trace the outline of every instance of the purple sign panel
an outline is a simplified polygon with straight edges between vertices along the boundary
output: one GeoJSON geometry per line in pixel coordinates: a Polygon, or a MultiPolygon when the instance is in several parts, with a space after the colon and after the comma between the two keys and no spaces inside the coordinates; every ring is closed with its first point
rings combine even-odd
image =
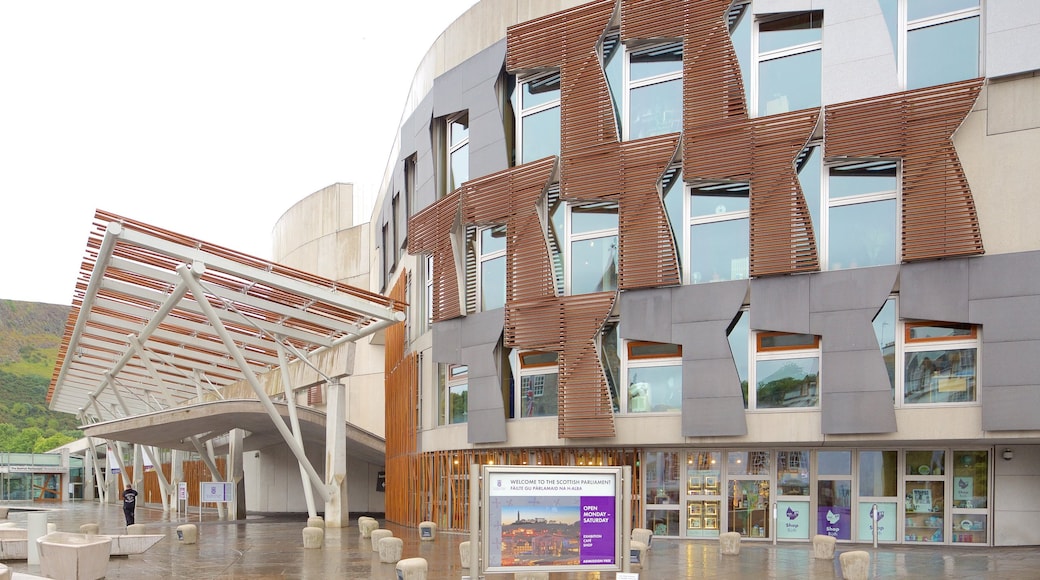
{"type": "Polygon", "coordinates": [[[581,496],[581,504],[580,535],[581,539],[580,554],[580,561],[581,565],[592,564],[613,564],[615,560],[615,528],[614,497],[592,496],[581,496]]]}
{"type": "Polygon", "coordinates": [[[817,529],[820,534],[834,537],[840,540],[847,540],[851,539],[851,507],[821,506],[818,509],[818,518],[817,529]]]}

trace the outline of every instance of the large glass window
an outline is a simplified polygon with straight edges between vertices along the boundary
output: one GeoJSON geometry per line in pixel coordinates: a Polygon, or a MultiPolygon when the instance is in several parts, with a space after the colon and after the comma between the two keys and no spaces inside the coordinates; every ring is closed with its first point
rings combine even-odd
{"type": "Polygon", "coordinates": [[[569,255],[565,261],[569,266],[567,285],[570,295],[599,292],[612,291],[617,290],[618,236],[618,216],[616,203],[596,203],[569,206],[568,233],[569,255]]]}
{"type": "Polygon", "coordinates": [[[680,345],[650,342],[631,341],[626,343],[627,351],[626,361],[628,381],[627,411],[631,413],[681,411],[682,391],[682,350],[680,345]]]}
{"type": "Polygon", "coordinates": [[[728,531],[737,532],[746,537],[761,538],[770,537],[771,510],[770,489],[770,451],[732,451],[727,454],[727,465],[729,477],[727,502],[728,506],[727,523],[728,531]]]}
{"type": "Polygon", "coordinates": [[[627,84],[627,111],[624,135],[626,139],[635,139],[682,131],[682,42],[670,42],[628,51],[627,84]]]}
{"type": "Polygon", "coordinates": [[[893,43],[903,85],[909,90],[974,78],[980,76],[981,9],[979,0],[881,0],[881,6],[893,43]]]}
{"type": "Polygon", "coordinates": [[[820,364],[819,337],[813,335],[772,332],[761,332],[756,334],[755,391],[750,394],[754,397],[749,403],[749,408],[765,409],[819,407],[819,380],[820,364]]]}
{"type": "Polygon", "coordinates": [[[429,329],[432,324],[434,302],[433,301],[433,266],[434,260],[432,255],[424,255],[423,260],[424,267],[423,272],[424,298],[422,303],[423,313],[423,319],[425,322],[425,329],[429,329]]]}
{"type": "Polygon", "coordinates": [[[898,518],[899,507],[898,494],[899,473],[898,468],[898,452],[894,450],[861,450],[858,454],[858,494],[859,500],[857,534],[857,540],[865,542],[873,541],[875,520],[877,525],[877,540],[885,542],[893,542],[897,540],[898,518]]]}
{"type": "Polygon", "coordinates": [[[523,351],[518,354],[519,364],[520,399],[518,403],[521,418],[529,417],[554,416],[558,414],[558,356],[556,352],[534,351],[523,351]]]}
{"type": "Polygon", "coordinates": [[[680,528],[680,470],[679,453],[675,451],[655,451],[645,453],[643,470],[645,479],[646,526],[659,536],[678,536],[680,528]]]}
{"type": "Polygon", "coordinates": [[[799,181],[812,219],[821,266],[824,270],[836,270],[898,263],[899,208],[898,203],[899,163],[894,160],[865,160],[822,166],[819,146],[809,146],[798,159],[799,181]]]}
{"type": "Polygon", "coordinates": [[[743,396],[744,408],[748,409],[749,399],[748,389],[749,381],[749,354],[750,336],[749,321],[750,317],[748,311],[741,311],[728,329],[727,337],[740,382],[743,396]]]}
{"type": "Polygon", "coordinates": [[[952,542],[959,543],[986,544],[988,540],[988,488],[989,454],[988,450],[954,450],[952,472],[952,542]]]}
{"type": "Polygon", "coordinates": [[[469,124],[468,113],[463,113],[450,117],[446,120],[447,180],[446,192],[451,192],[458,188],[461,184],[469,179],[469,124]]]}
{"type": "Polygon", "coordinates": [[[766,18],[759,21],[757,39],[757,115],[763,116],[821,106],[822,27],[823,11],[813,11],[766,18]]]}
{"type": "Polygon", "coordinates": [[[940,322],[907,322],[905,326],[904,343],[904,361],[903,402],[907,404],[950,403],[974,402],[976,398],[977,327],[972,325],[940,322]]]}
{"type": "Polygon", "coordinates": [[[520,164],[554,155],[558,156],[560,152],[560,75],[558,71],[522,81],[518,93],[519,102],[517,108],[520,112],[520,122],[518,128],[519,139],[520,164]]]}
{"type": "Polygon", "coordinates": [[[706,282],[747,279],[749,271],[749,183],[703,183],[692,186],[689,191],[689,225],[688,248],[684,253],[688,258],[689,282],[694,284],[706,282]]]}
{"type": "Polygon", "coordinates": [[[442,391],[446,393],[446,404],[443,419],[450,424],[467,422],[468,418],[468,365],[442,364],[442,391]]]}
{"type": "Polygon", "coordinates": [[[505,305],[506,257],[506,226],[495,226],[479,229],[476,236],[477,246],[476,254],[477,258],[477,283],[479,298],[479,310],[484,311],[501,308],[505,305]]]}

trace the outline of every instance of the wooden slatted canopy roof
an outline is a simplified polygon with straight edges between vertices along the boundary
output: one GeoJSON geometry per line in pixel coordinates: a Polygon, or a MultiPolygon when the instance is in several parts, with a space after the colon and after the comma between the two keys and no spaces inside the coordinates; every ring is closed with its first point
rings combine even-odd
{"type": "Polygon", "coordinates": [[[47,399],[51,409],[105,421],[198,402],[200,393],[210,392],[279,367],[280,348],[289,363],[361,337],[403,320],[406,305],[375,294],[100,210],[96,213],[47,399]]]}

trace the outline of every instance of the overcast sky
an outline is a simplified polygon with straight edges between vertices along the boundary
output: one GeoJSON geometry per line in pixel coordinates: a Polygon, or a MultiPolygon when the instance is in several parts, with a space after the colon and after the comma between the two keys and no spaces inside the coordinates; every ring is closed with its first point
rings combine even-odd
{"type": "Polygon", "coordinates": [[[476,2],[472,0],[291,1],[241,0],[123,1],[7,0],[0,7],[0,299],[70,304],[95,209],[99,208],[269,260],[273,223],[298,200],[334,182],[352,182],[372,195],[381,180],[412,77],[422,57],[441,31],[476,2]]]}

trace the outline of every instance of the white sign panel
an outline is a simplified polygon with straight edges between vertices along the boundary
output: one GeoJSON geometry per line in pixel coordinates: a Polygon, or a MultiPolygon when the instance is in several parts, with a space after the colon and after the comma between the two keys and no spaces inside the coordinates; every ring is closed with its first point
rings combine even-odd
{"type": "Polygon", "coordinates": [[[233,501],[233,484],[224,482],[205,482],[201,484],[201,501],[204,503],[220,503],[233,501]]]}

